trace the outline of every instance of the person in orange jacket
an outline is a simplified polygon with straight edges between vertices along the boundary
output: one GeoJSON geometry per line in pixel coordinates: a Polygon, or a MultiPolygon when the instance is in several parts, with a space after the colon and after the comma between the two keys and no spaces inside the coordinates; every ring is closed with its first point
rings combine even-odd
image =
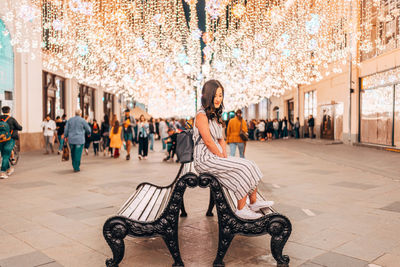
{"type": "Polygon", "coordinates": [[[111,128],[110,135],[110,147],[113,148],[114,148],[114,158],[118,158],[120,154],[120,150],[122,146],[123,143],[122,138],[122,128],[119,124],[119,120],[115,120],[113,127],[111,128]]]}
{"type": "Polygon", "coordinates": [[[245,143],[240,136],[240,130],[241,130],[247,133],[248,131],[247,125],[245,120],[242,117],[242,112],[241,110],[237,110],[235,114],[236,116],[232,119],[229,122],[227,130],[227,143],[229,144],[230,150],[230,156],[235,156],[236,151],[236,147],[238,147],[239,153],[241,158],[244,158],[245,143]]]}

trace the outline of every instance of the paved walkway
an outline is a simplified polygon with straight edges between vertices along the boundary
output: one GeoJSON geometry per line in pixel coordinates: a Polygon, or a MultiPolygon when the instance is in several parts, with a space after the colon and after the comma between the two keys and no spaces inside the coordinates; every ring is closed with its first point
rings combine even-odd
{"type": "MultiPolygon", "coordinates": [[[[293,232],[284,252],[291,257],[291,266],[400,266],[400,154],[359,147],[354,147],[307,140],[280,140],[269,143],[250,142],[247,147],[247,156],[259,165],[265,176],[260,187],[263,194],[276,201],[276,209],[289,217],[293,224],[293,232]]],[[[23,154],[15,174],[7,180],[0,180],[0,266],[30,267],[35,266],[53,267],[60,266],[104,266],[105,259],[112,254],[102,235],[102,226],[106,219],[113,215],[134,190],[135,186],[144,180],[166,186],[175,176],[179,165],[174,163],[161,163],[163,154],[158,152],[151,153],[147,161],[116,159],[90,156],[84,156],[81,173],[73,173],[70,163],[61,162],[58,156],[47,156],[36,152],[23,154]]],[[[180,229],[180,243],[182,256],[187,266],[211,266],[216,253],[218,232],[216,218],[206,218],[205,214],[208,203],[208,190],[197,188],[186,191],[185,202],[189,217],[181,220],[180,229]]],[[[275,266],[275,262],[269,252],[269,236],[235,238],[225,258],[226,266],[275,266]]],[[[171,266],[172,260],[161,238],[141,239],[127,237],[126,242],[126,254],[121,266],[171,266]]]]}

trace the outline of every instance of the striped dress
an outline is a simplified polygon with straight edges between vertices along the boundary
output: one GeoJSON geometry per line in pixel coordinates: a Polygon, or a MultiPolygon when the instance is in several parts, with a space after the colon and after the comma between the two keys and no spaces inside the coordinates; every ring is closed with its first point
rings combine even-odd
{"type": "MultiPolygon", "coordinates": [[[[254,190],[262,177],[262,174],[260,170],[253,161],[241,158],[234,157],[222,158],[217,156],[210,151],[201,138],[199,142],[194,148],[194,168],[199,173],[209,173],[215,176],[223,186],[227,188],[234,193],[237,199],[241,199],[254,190]]],[[[217,139],[223,139],[222,126],[215,120],[209,120],[209,126],[211,137],[222,154],[222,149],[217,139]]],[[[193,138],[195,145],[200,135],[199,130],[194,126],[193,138]]],[[[201,113],[205,114],[204,109],[200,109],[197,114],[201,113]]]]}

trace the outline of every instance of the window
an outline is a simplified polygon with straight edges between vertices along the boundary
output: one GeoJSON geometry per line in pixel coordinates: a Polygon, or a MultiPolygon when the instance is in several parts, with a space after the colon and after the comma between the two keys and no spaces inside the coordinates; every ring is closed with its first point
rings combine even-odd
{"type": "Polygon", "coordinates": [[[316,90],[314,90],[305,93],[304,102],[304,119],[307,120],[309,116],[309,115],[313,115],[314,119],[316,117],[317,113],[317,94],[316,90]]]}
{"type": "Polygon", "coordinates": [[[360,42],[361,60],[365,60],[392,50],[396,48],[400,47],[399,39],[400,37],[400,0],[362,0],[361,7],[361,38],[360,42]]]}

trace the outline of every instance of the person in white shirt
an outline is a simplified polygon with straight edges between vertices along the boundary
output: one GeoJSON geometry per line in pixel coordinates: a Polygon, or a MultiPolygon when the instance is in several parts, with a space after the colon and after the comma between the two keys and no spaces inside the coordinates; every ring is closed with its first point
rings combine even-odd
{"type": "Polygon", "coordinates": [[[160,118],[159,128],[160,136],[162,143],[162,150],[164,151],[166,149],[166,145],[164,141],[164,139],[168,138],[168,127],[164,119],[162,118],[160,118]]]}
{"type": "Polygon", "coordinates": [[[56,124],[52,119],[51,121],[50,115],[47,115],[44,121],[42,122],[41,127],[42,127],[45,141],[45,145],[46,151],[44,154],[49,154],[49,146],[50,148],[52,153],[54,153],[53,140],[54,132],[56,129],[56,124]]]}
{"type": "Polygon", "coordinates": [[[262,119],[257,126],[258,131],[258,135],[257,139],[259,138],[262,140],[260,141],[265,141],[265,123],[262,119]]]}

